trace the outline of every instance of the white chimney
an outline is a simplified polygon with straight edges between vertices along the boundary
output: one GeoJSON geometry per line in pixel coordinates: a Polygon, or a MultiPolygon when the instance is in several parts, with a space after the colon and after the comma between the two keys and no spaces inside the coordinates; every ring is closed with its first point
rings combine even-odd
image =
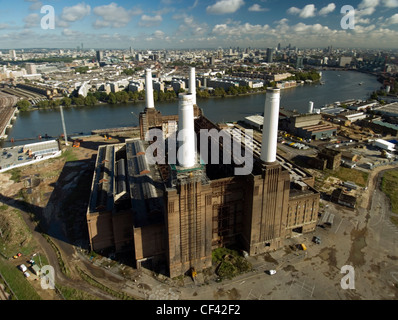
{"type": "Polygon", "coordinates": [[[153,87],[153,82],[152,84],[153,79],[152,78],[152,74],[151,69],[146,69],[146,81],[145,85],[146,95],[146,108],[150,109],[154,108],[153,87]]]}
{"type": "Polygon", "coordinates": [[[195,68],[193,67],[190,68],[189,85],[189,93],[192,94],[192,101],[195,106],[196,104],[196,83],[195,68]]]}
{"type": "Polygon", "coordinates": [[[276,161],[277,144],[278,126],[279,117],[280,99],[280,89],[268,88],[266,93],[266,97],[264,111],[263,131],[262,138],[261,156],[261,160],[267,163],[271,163],[276,161]]]}
{"type": "Polygon", "coordinates": [[[313,107],[314,103],[311,101],[309,102],[308,113],[313,113],[313,107]]]}
{"type": "Polygon", "coordinates": [[[187,168],[193,167],[196,163],[196,138],[194,128],[194,115],[192,99],[192,94],[185,94],[179,93],[179,107],[178,114],[179,118],[178,123],[178,130],[179,128],[178,137],[179,145],[177,157],[178,157],[178,162],[180,166],[187,168]]]}

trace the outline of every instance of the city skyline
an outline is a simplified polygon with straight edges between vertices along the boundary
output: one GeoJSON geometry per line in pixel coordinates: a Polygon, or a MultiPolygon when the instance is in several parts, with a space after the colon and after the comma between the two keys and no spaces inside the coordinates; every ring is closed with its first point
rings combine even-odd
{"type": "Polygon", "coordinates": [[[123,0],[108,1],[24,0],[4,3],[0,12],[0,37],[1,49],[12,48],[75,48],[83,44],[85,48],[99,48],[168,49],[234,47],[276,47],[280,42],[283,48],[290,43],[300,48],[332,46],[336,47],[392,49],[398,49],[398,0],[316,1],[314,5],[310,0],[290,1],[262,0],[190,0],[129,1],[123,0]],[[54,29],[43,29],[41,22],[49,11],[40,12],[43,6],[52,6],[54,10],[54,29]],[[344,5],[352,6],[355,10],[353,29],[344,29],[343,25],[352,20],[346,20],[341,10],[344,5]]]}

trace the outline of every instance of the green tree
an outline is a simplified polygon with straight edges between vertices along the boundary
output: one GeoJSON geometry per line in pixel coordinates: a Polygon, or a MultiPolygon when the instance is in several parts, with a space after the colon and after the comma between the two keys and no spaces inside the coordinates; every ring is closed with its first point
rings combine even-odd
{"type": "Polygon", "coordinates": [[[96,98],[93,94],[88,94],[84,99],[84,105],[89,106],[93,106],[93,105],[97,104],[98,100],[96,98]]]}
{"type": "Polygon", "coordinates": [[[70,107],[72,103],[72,99],[71,99],[68,97],[64,97],[61,102],[62,105],[66,107],[70,107]]]}
{"type": "Polygon", "coordinates": [[[22,100],[21,100],[17,102],[17,107],[20,108],[18,109],[22,111],[26,111],[31,107],[31,103],[28,100],[24,99],[22,100]]]}
{"type": "Polygon", "coordinates": [[[214,89],[214,95],[217,97],[224,97],[226,96],[226,92],[225,92],[224,88],[218,87],[214,89]]]}
{"type": "Polygon", "coordinates": [[[139,93],[137,92],[130,91],[128,92],[129,98],[130,101],[134,101],[134,102],[138,100],[139,98],[139,93]]]}
{"type": "Polygon", "coordinates": [[[115,104],[117,103],[117,99],[115,94],[111,92],[108,96],[108,102],[111,104],[115,104]]]}
{"type": "Polygon", "coordinates": [[[134,69],[124,69],[122,73],[129,76],[134,75],[135,72],[134,69]]]}
{"type": "Polygon", "coordinates": [[[39,101],[36,105],[38,106],[36,107],[43,108],[48,108],[49,106],[49,101],[47,100],[41,100],[43,101],[39,101]]]}
{"type": "Polygon", "coordinates": [[[73,97],[72,99],[73,103],[77,106],[84,106],[85,98],[83,96],[79,95],[78,97],[73,97]]]}

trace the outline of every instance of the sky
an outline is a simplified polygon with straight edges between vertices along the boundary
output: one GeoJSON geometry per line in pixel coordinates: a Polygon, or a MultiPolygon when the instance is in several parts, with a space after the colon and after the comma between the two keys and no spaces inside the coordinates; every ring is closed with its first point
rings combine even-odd
{"type": "Polygon", "coordinates": [[[300,48],[310,48],[321,47],[394,49],[398,49],[398,0],[294,0],[145,0],[87,0],[83,1],[67,0],[0,0],[0,49],[43,48],[75,48],[82,45],[86,49],[166,49],[188,49],[241,47],[262,48],[291,45],[300,48]],[[346,5],[351,6],[352,11],[342,10],[346,5]]]}

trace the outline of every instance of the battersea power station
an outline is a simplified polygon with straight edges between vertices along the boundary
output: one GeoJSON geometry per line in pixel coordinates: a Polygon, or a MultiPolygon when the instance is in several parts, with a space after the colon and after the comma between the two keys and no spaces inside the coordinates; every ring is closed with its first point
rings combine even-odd
{"type": "Polygon", "coordinates": [[[195,69],[191,67],[189,77],[189,91],[180,95],[175,115],[163,115],[154,106],[151,69],[146,69],[146,107],[139,115],[140,139],[127,139],[124,143],[100,146],[98,151],[87,213],[87,220],[91,250],[98,251],[108,249],[117,253],[130,252],[138,269],[143,267],[175,277],[181,275],[194,268],[199,271],[212,266],[212,250],[221,247],[239,248],[254,256],[283,247],[285,240],[299,233],[311,232],[315,230],[318,214],[320,194],[313,188],[314,178],[277,153],[277,141],[280,98],[280,89],[267,89],[265,101],[262,141],[255,140],[251,131],[236,125],[220,126],[207,119],[196,103],[196,84],[195,69]]]}

